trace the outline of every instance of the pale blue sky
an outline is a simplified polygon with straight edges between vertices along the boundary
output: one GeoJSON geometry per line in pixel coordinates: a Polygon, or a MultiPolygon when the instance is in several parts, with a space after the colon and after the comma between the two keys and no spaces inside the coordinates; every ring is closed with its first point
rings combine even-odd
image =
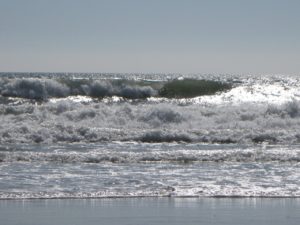
{"type": "Polygon", "coordinates": [[[65,72],[140,72],[149,73],[153,72],[202,73],[273,73],[300,74],[300,0],[0,0],[0,71],[65,72]]]}

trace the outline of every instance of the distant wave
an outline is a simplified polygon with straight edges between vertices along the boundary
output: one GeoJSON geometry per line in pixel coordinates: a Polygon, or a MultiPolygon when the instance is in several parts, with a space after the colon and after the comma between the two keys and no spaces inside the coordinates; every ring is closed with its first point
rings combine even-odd
{"type": "Polygon", "coordinates": [[[18,97],[32,99],[40,100],[44,100],[50,97],[65,97],[69,95],[70,91],[68,87],[53,80],[28,79],[15,79],[17,80],[7,81],[7,83],[1,87],[1,95],[5,97],[18,97]]]}
{"type": "Polygon", "coordinates": [[[79,100],[85,98],[91,99],[88,101],[146,101],[150,103],[165,102],[171,102],[184,105],[189,104],[231,104],[250,103],[283,104],[287,102],[295,100],[300,101],[300,80],[296,77],[263,77],[257,76],[252,77],[218,76],[188,76],[184,77],[164,75],[136,75],[116,74],[104,75],[82,74],[81,76],[72,74],[1,74],[0,80],[0,104],[4,104],[12,102],[29,101],[41,103],[50,100],[52,101],[66,98],[79,100]]]}
{"type": "Polygon", "coordinates": [[[155,96],[157,92],[152,88],[148,86],[139,86],[135,85],[121,84],[111,81],[103,81],[73,80],[63,80],[59,83],[57,80],[43,79],[16,79],[9,82],[3,86],[1,92],[2,96],[7,97],[16,97],[39,100],[46,100],[50,98],[56,97],[66,97],[72,95],[78,95],[96,97],[101,98],[105,97],[118,96],[131,99],[137,99],[150,97],[155,96]]]}
{"type": "Polygon", "coordinates": [[[174,80],[169,82],[122,80],[106,80],[84,79],[74,79],[68,78],[52,79],[30,78],[16,78],[12,79],[3,79],[0,83],[0,92],[3,97],[15,97],[38,100],[46,100],[50,98],[59,98],[78,95],[99,98],[110,97],[115,96],[122,97],[126,99],[144,99],[150,97],[185,98],[193,97],[212,94],[230,89],[231,85],[217,81],[199,80],[186,79],[180,80],[174,80]]]}

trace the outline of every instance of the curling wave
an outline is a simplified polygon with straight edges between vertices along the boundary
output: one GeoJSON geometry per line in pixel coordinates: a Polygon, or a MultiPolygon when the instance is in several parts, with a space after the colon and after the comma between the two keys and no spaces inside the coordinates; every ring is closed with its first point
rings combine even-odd
{"type": "Polygon", "coordinates": [[[60,98],[70,96],[89,96],[95,98],[100,98],[116,96],[128,99],[143,99],[151,97],[184,98],[188,98],[205,95],[209,95],[230,89],[231,85],[217,81],[191,79],[175,80],[167,82],[163,81],[123,80],[116,79],[112,80],[104,79],[73,79],[67,77],[63,78],[57,79],[26,78],[2,79],[0,82],[0,92],[3,97],[16,97],[37,100],[46,100],[50,98],[60,98]]]}

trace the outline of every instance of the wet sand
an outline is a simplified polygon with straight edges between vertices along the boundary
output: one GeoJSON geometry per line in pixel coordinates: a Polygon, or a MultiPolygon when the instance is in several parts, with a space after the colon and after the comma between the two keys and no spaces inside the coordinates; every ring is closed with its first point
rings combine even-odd
{"type": "Polygon", "coordinates": [[[136,225],[158,224],[171,225],[177,224],[180,225],[202,224],[227,225],[250,225],[257,224],[280,225],[284,224],[295,225],[300,225],[300,198],[117,198],[111,199],[60,199],[38,200],[0,200],[0,224],[7,225],[48,225],[52,224],[61,225],[136,225]]]}

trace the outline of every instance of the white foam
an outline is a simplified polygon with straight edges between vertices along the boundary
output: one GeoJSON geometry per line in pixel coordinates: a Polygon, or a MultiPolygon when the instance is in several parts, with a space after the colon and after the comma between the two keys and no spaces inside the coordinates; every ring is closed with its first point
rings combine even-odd
{"type": "Polygon", "coordinates": [[[291,88],[288,88],[278,84],[272,84],[268,85],[262,84],[256,84],[251,86],[238,86],[227,92],[211,96],[203,96],[194,98],[193,102],[200,104],[218,104],[229,103],[238,104],[250,102],[254,103],[282,104],[291,101],[296,100],[300,100],[300,89],[295,87],[291,88]]]}
{"type": "Polygon", "coordinates": [[[53,98],[49,99],[49,102],[54,103],[62,102],[65,101],[69,101],[77,103],[88,103],[93,101],[93,98],[92,98],[88,96],[82,96],[78,95],[76,96],[69,96],[65,98],[53,98]]]}

